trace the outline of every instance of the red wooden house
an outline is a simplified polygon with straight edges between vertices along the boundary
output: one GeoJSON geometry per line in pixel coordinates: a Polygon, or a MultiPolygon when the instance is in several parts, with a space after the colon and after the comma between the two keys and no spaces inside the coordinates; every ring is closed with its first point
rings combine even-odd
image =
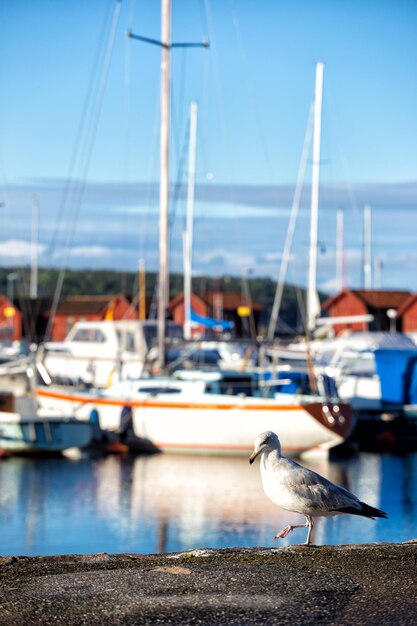
{"type": "MultiPolygon", "coordinates": [[[[262,311],[262,307],[259,303],[252,301],[249,306],[244,297],[239,293],[208,292],[203,294],[192,294],[191,299],[191,305],[193,310],[197,315],[227,321],[233,322],[234,328],[233,334],[237,337],[247,337],[256,334],[259,322],[259,316],[262,311]]],[[[184,294],[181,293],[170,301],[169,308],[169,314],[173,321],[181,325],[184,325],[185,313],[184,294]]],[[[205,330],[203,326],[196,326],[194,329],[195,336],[204,334],[205,330]]]]}
{"type": "Polygon", "coordinates": [[[58,306],[52,325],[51,336],[51,341],[61,341],[64,339],[76,321],[86,321],[118,320],[127,319],[138,319],[137,313],[123,294],[118,295],[92,296],[70,296],[62,299],[58,306]]]}
{"type": "Polygon", "coordinates": [[[359,331],[371,330],[376,331],[386,331],[394,329],[398,331],[404,330],[402,321],[401,308],[410,298],[412,294],[408,291],[396,290],[354,290],[344,289],[327,300],[322,304],[322,308],[330,317],[372,315],[374,320],[367,322],[363,321],[357,322],[345,322],[333,326],[336,335],[346,330],[359,331]]]}

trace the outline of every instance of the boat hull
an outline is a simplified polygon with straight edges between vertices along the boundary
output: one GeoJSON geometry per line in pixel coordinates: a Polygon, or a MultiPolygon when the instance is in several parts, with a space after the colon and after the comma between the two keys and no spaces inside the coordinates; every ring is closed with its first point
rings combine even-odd
{"type": "Polygon", "coordinates": [[[254,440],[259,433],[268,430],[279,433],[284,451],[288,454],[298,456],[310,450],[322,447],[332,447],[343,442],[344,438],[341,434],[331,430],[313,416],[320,411],[320,405],[298,406],[279,406],[269,407],[253,405],[208,407],[183,405],[177,407],[160,405],[143,405],[134,411],[134,430],[136,435],[150,440],[163,451],[186,453],[244,454],[252,451],[254,440]]]}
{"type": "Polygon", "coordinates": [[[15,413],[0,413],[0,448],[7,452],[19,454],[37,454],[58,453],[71,448],[84,448],[90,444],[92,436],[92,430],[88,423],[72,420],[49,419],[41,420],[25,420],[15,413]]]}
{"type": "Polygon", "coordinates": [[[74,414],[81,419],[88,419],[94,409],[98,412],[101,428],[119,431],[122,410],[130,410],[134,436],[149,442],[159,450],[180,453],[245,454],[252,450],[254,440],[259,433],[266,430],[278,432],[284,452],[297,456],[313,449],[327,450],[343,442],[352,430],[352,418],[350,408],[345,405],[333,405],[329,403],[324,407],[319,401],[303,404],[282,404],[272,398],[240,398],[224,395],[209,395],[201,400],[188,400],[174,399],[167,394],[162,394],[158,397],[131,399],[93,396],[87,393],[79,394],[41,388],[37,393],[40,405],[74,414]]]}

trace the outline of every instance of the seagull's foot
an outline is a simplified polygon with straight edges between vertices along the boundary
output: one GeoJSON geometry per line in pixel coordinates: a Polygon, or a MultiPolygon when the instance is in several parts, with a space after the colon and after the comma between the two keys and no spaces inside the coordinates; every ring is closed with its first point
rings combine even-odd
{"type": "Polygon", "coordinates": [[[277,534],[275,535],[274,539],[284,538],[293,530],[293,526],[289,525],[284,528],[277,534]]]}

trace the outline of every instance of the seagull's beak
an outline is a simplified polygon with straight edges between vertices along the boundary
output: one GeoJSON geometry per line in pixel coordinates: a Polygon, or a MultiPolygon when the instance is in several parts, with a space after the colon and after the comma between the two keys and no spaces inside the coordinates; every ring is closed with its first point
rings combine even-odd
{"type": "Polygon", "coordinates": [[[261,451],[261,449],[256,450],[256,448],[251,455],[249,459],[249,463],[252,464],[260,453],[261,451]]]}

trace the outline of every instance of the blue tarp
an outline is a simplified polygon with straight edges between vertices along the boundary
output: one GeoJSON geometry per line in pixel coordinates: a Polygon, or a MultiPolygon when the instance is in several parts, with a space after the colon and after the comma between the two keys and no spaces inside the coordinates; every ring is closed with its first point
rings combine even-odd
{"type": "Polygon", "coordinates": [[[294,394],[309,391],[309,383],[308,374],[304,372],[291,371],[277,372],[279,373],[273,372],[267,370],[258,375],[256,379],[260,380],[270,382],[273,390],[283,393],[294,394]]]}
{"type": "Polygon", "coordinates": [[[217,320],[213,318],[201,316],[197,314],[191,309],[191,321],[199,324],[208,328],[220,328],[224,330],[233,330],[233,322],[221,320],[217,320]]]}
{"type": "MultiPolygon", "coordinates": [[[[291,370],[278,372],[265,371],[258,375],[257,380],[272,381],[272,388],[278,392],[292,394],[307,394],[312,393],[310,379],[308,373],[304,371],[298,371],[291,370]]],[[[323,390],[327,397],[332,398],[337,398],[337,389],[333,378],[323,374],[321,376],[323,390]]]]}
{"type": "Polygon", "coordinates": [[[405,398],[405,404],[417,404],[417,366],[416,368],[417,360],[417,356],[410,360],[409,371],[408,379],[407,394],[405,398]]]}
{"type": "Polygon", "coordinates": [[[412,381],[412,376],[417,357],[417,350],[411,350],[379,349],[374,351],[376,370],[380,378],[381,386],[381,398],[383,403],[400,405],[410,402],[410,394],[413,388],[412,381]]]}

